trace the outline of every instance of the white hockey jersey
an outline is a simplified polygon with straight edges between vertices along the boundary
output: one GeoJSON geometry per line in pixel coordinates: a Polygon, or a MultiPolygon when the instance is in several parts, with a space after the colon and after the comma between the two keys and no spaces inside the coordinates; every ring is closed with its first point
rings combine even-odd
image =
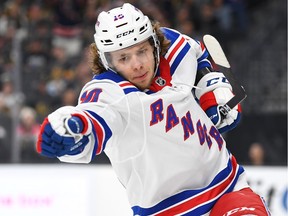
{"type": "Polygon", "coordinates": [[[197,69],[211,65],[207,59],[208,53],[200,43],[171,29],[163,28],[164,35],[171,41],[171,45],[165,56],[161,57],[160,65],[151,88],[146,91],[141,91],[116,73],[108,71],[94,77],[92,81],[85,85],[80,95],[78,108],[82,109],[90,119],[93,125],[93,133],[90,138],[90,142],[82,154],[73,156],[63,156],[59,160],[69,162],[88,162],[95,156],[104,151],[107,155],[120,181],[127,190],[128,198],[135,216],[136,215],[207,215],[219,197],[225,193],[247,187],[243,168],[237,164],[235,159],[226,148],[224,139],[199,105],[191,92],[194,85],[197,69]]]}

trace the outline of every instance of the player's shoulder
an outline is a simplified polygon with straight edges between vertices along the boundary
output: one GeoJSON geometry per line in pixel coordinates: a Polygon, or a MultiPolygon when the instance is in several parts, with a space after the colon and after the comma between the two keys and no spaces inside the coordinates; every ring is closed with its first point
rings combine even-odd
{"type": "Polygon", "coordinates": [[[182,36],[182,34],[178,31],[177,30],[165,27],[161,27],[160,29],[161,31],[167,39],[171,41],[171,44],[173,44],[178,38],[182,36]]]}
{"type": "Polygon", "coordinates": [[[174,43],[180,41],[178,40],[183,40],[187,41],[193,46],[198,46],[200,45],[200,41],[182,33],[177,30],[165,27],[162,27],[160,28],[162,32],[167,39],[171,41],[171,45],[176,44],[174,43]]]}
{"type": "Polygon", "coordinates": [[[171,70],[172,74],[177,70],[178,66],[183,65],[188,63],[189,64],[190,60],[188,59],[192,59],[195,54],[191,48],[191,45],[189,41],[189,37],[185,35],[174,29],[163,27],[161,27],[161,30],[164,35],[165,38],[170,41],[170,45],[167,51],[164,56],[171,66],[171,70]],[[189,61],[184,61],[182,60],[186,58],[189,61]]]}
{"type": "Polygon", "coordinates": [[[118,74],[112,71],[108,70],[104,72],[93,77],[92,82],[97,83],[97,85],[100,85],[105,87],[108,89],[117,89],[125,94],[128,94],[132,92],[136,92],[140,91],[139,89],[128,81],[118,74]]]}
{"type": "Polygon", "coordinates": [[[81,91],[79,99],[80,103],[95,102],[101,102],[107,104],[112,103],[128,94],[135,92],[139,92],[140,90],[129,82],[119,75],[115,73],[110,71],[106,71],[106,72],[94,76],[92,80],[85,84],[81,91]]]}
{"type": "Polygon", "coordinates": [[[93,80],[104,81],[109,81],[113,83],[117,83],[121,82],[125,80],[123,77],[116,73],[110,70],[108,70],[99,74],[97,74],[93,76],[93,80]]]}

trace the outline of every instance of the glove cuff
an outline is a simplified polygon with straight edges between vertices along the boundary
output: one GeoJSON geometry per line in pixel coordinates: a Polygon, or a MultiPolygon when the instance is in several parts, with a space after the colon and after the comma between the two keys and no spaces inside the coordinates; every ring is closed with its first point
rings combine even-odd
{"type": "Polygon", "coordinates": [[[199,102],[202,109],[206,112],[207,110],[208,109],[213,106],[218,106],[218,104],[215,97],[214,93],[211,91],[212,92],[208,92],[201,97],[199,102]]]}
{"type": "Polygon", "coordinates": [[[225,77],[223,73],[217,72],[211,72],[202,77],[202,78],[197,85],[195,89],[195,96],[199,99],[206,93],[222,87],[230,89],[232,92],[232,87],[228,81],[225,77]]]}
{"type": "Polygon", "coordinates": [[[199,101],[201,108],[205,111],[211,107],[214,106],[223,105],[233,97],[233,93],[231,92],[230,88],[221,87],[214,90],[215,91],[208,92],[201,96],[200,100],[199,101]]]}
{"type": "Polygon", "coordinates": [[[88,118],[85,118],[82,114],[76,113],[71,114],[72,116],[77,117],[80,119],[81,119],[81,120],[83,124],[83,129],[81,133],[81,134],[85,135],[88,130],[89,126],[89,122],[87,121],[90,121],[86,119],[88,118]]]}

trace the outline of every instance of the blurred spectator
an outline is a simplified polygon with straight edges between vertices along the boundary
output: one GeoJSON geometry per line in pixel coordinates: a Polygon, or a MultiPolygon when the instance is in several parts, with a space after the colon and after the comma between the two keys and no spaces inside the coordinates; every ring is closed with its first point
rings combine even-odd
{"type": "Polygon", "coordinates": [[[40,124],[39,123],[38,124],[36,119],[37,115],[34,109],[30,107],[23,107],[20,112],[19,117],[19,124],[17,127],[17,136],[18,144],[20,145],[21,153],[21,161],[24,162],[31,161],[36,158],[38,158],[38,157],[35,151],[35,145],[40,128],[40,124]]]}
{"type": "Polygon", "coordinates": [[[64,107],[65,105],[68,106],[75,106],[77,105],[77,101],[79,93],[78,91],[73,88],[69,87],[71,88],[67,88],[64,92],[62,96],[62,103],[61,103],[64,107]]]}
{"type": "Polygon", "coordinates": [[[46,89],[47,93],[52,97],[56,99],[61,97],[61,96],[65,89],[67,85],[65,81],[62,76],[63,72],[64,71],[60,68],[53,68],[53,70],[51,72],[51,76],[50,81],[47,82],[46,89]]]}
{"type": "Polygon", "coordinates": [[[177,14],[174,26],[177,29],[185,34],[189,35],[191,37],[195,37],[197,40],[198,34],[199,29],[200,31],[201,25],[201,11],[199,3],[195,3],[195,0],[186,0],[182,2],[178,1],[176,4],[176,8],[177,12],[175,11],[177,14]]]}
{"type": "Polygon", "coordinates": [[[10,162],[11,148],[11,128],[12,128],[11,124],[11,120],[10,116],[9,116],[4,113],[0,112],[0,149],[1,147],[0,156],[0,163],[10,162]]]}
{"type": "MultiPolygon", "coordinates": [[[[65,50],[61,47],[53,47],[52,50],[52,57],[50,63],[50,67],[49,78],[47,82],[46,83],[46,90],[45,90],[49,96],[52,100],[52,105],[61,103],[62,97],[63,94],[66,89],[66,88],[71,87],[76,88],[75,85],[80,81],[76,79],[77,73],[76,75],[75,69],[77,66],[77,62],[80,61],[73,58],[69,58],[66,54],[65,50]]],[[[78,53],[81,54],[81,52],[78,53]]],[[[90,78],[91,80],[91,75],[90,78]]]]}
{"type": "Polygon", "coordinates": [[[35,70],[43,73],[42,69],[43,70],[44,69],[48,62],[49,56],[48,50],[45,49],[45,43],[39,38],[31,37],[27,42],[25,45],[24,56],[24,62],[27,67],[32,71],[35,70]]]}
{"type": "Polygon", "coordinates": [[[151,20],[158,21],[164,26],[169,27],[171,26],[171,24],[170,20],[165,17],[164,13],[162,8],[159,8],[158,4],[151,4],[151,1],[144,1],[139,5],[141,8],[142,12],[148,16],[151,20]]]}
{"type": "Polygon", "coordinates": [[[201,27],[200,32],[204,34],[210,34],[216,37],[219,41],[224,50],[227,52],[228,48],[227,44],[230,38],[228,36],[231,30],[232,23],[231,22],[232,17],[230,12],[230,8],[226,5],[224,0],[212,0],[211,2],[207,2],[202,5],[201,10],[201,27]]]}
{"type": "Polygon", "coordinates": [[[193,24],[191,20],[190,19],[189,12],[190,14],[189,8],[185,7],[180,7],[178,11],[179,11],[176,16],[177,24],[176,29],[190,36],[192,36],[193,24]],[[187,28],[187,23],[191,22],[191,29],[187,28]]]}
{"type": "MultiPolygon", "coordinates": [[[[23,43],[23,56],[22,79],[22,89],[27,96],[26,101],[27,105],[31,106],[35,108],[38,101],[45,98],[41,98],[41,92],[39,89],[40,82],[48,79],[49,74],[50,51],[44,47],[45,42],[38,38],[34,38],[30,35],[23,43]]],[[[47,102],[50,100],[46,97],[47,102]]]]}
{"type": "MultiPolygon", "coordinates": [[[[27,22],[27,27],[30,35],[33,35],[33,31],[38,28],[45,25],[47,27],[51,27],[50,24],[51,26],[53,22],[52,18],[53,12],[49,11],[49,10],[45,4],[41,3],[41,1],[36,1],[28,3],[28,1],[27,0],[28,6],[27,4],[26,15],[27,19],[28,23],[27,22]]],[[[39,31],[40,35],[38,36],[42,37],[43,36],[43,32],[41,31],[39,31]]],[[[45,33],[48,35],[52,34],[49,32],[51,31],[45,33]]]]}
{"type": "Polygon", "coordinates": [[[32,107],[24,106],[21,110],[19,114],[19,121],[16,130],[16,142],[19,146],[20,157],[20,161],[18,162],[25,163],[31,163],[35,162],[42,163],[48,163],[58,162],[56,159],[48,162],[48,158],[44,158],[40,156],[40,155],[36,153],[35,146],[38,134],[40,129],[40,125],[37,120],[37,115],[36,111],[32,107]]]}
{"type": "Polygon", "coordinates": [[[12,110],[13,109],[21,105],[24,101],[24,97],[23,93],[15,93],[13,84],[10,78],[4,76],[2,79],[2,88],[0,92],[0,111],[8,114],[9,115],[11,114],[12,110]]]}
{"type": "Polygon", "coordinates": [[[233,37],[245,36],[247,32],[248,28],[248,22],[247,11],[246,6],[247,8],[246,1],[244,0],[226,0],[227,2],[227,4],[232,12],[233,17],[234,25],[233,31],[230,32],[233,33],[233,37]]]}
{"type": "Polygon", "coordinates": [[[217,21],[213,13],[213,7],[208,3],[204,3],[201,8],[201,32],[205,32],[207,34],[215,35],[216,30],[217,32],[218,26],[216,25],[217,21]]]}
{"type": "Polygon", "coordinates": [[[54,109],[54,105],[55,103],[52,97],[47,93],[46,88],[46,83],[44,80],[40,80],[37,84],[35,92],[29,96],[29,104],[27,101],[27,105],[34,107],[38,115],[41,122],[43,121],[45,116],[54,109]]]}
{"type": "Polygon", "coordinates": [[[0,154],[0,162],[3,162],[8,161],[9,154],[8,156],[7,152],[9,152],[7,146],[8,148],[7,143],[7,138],[8,134],[6,129],[0,124],[0,145],[1,149],[0,154]]]}
{"type": "Polygon", "coordinates": [[[91,80],[92,74],[92,72],[88,64],[89,59],[88,55],[89,51],[89,49],[85,49],[82,55],[82,57],[81,59],[75,68],[76,75],[75,79],[77,80],[78,87],[80,88],[84,86],[87,82],[87,81],[91,80]]]}
{"type": "Polygon", "coordinates": [[[248,155],[249,157],[249,163],[250,165],[254,165],[258,166],[265,165],[265,152],[264,148],[262,144],[258,142],[253,142],[255,143],[252,143],[249,149],[248,155]]]}
{"type": "Polygon", "coordinates": [[[183,32],[182,33],[187,35],[191,37],[194,35],[195,35],[194,30],[194,23],[190,20],[186,20],[182,22],[181,25],[180,27],[179,25],[179,31],[183,32]]]}
{"type": "Polygon", "coordinates": [[[218,28],[219,26],[219,31],[222,31],[222,33],[226,33],[226,34],[232,31],[232,14],[231,9],[229,5],[225,4],[225,0],[212,0],[212,4],[214,15],[217,20],[218,28]]]}
{"type": "Polygon", "coordinates": [[[85,1],[73,0],[55,0],[51,2],[52,10],[55,10],[54,16],[53,37],[52,42],[53,46],[61,47],[65,49],[66,55],[72,57],[78,55],[82,48],[82,41],[81,37],[82,29],[81,23],[85,8],[85,1]]]}
{"type": "MultiPolygon", "coordinates": [[[[184,0],[183,7],[188,8],[189,14],[189,18],[192,23],[193,23],[194,29],[195,30],[194,34],[200,31],[201,27],[201,7],[200,0],[184,0]]],[[[202,2],[203,4],[203,1],[202,2]]]]}
{"type": "Polygon", "coordinates": [[[82,37],[83,47],[86,47],[90,45],[93,41],[93,36],[95,32],[95,21],[97,18],[98,1],[88,1],[85,9],[84,16],[82,20],[82,28],[83,26],[82,33],[82,37]]]}
{"type": "Polygon", "coordinates": [[[7,29],[15,30],[20,28],[26,24],[24,24],[26,21],[25,16],[23,12],[24,7],[23,9],[21,6],[21,1],[11,0],[10,1],[6,1],[6,2],[4,5],[4,15],[8,18],[7,21],[7,29]]]}

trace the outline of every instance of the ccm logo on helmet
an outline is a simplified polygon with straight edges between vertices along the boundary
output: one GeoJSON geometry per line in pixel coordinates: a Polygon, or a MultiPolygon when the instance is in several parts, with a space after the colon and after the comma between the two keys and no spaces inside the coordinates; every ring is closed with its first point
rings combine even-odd
{"type": "Polygon", "coordinates": [[[116,34],[116,38],[120,38],[124,36],[126,36],[134,32],[134,28],[133,30],[130,30],[117,35],[116,34]]]}

